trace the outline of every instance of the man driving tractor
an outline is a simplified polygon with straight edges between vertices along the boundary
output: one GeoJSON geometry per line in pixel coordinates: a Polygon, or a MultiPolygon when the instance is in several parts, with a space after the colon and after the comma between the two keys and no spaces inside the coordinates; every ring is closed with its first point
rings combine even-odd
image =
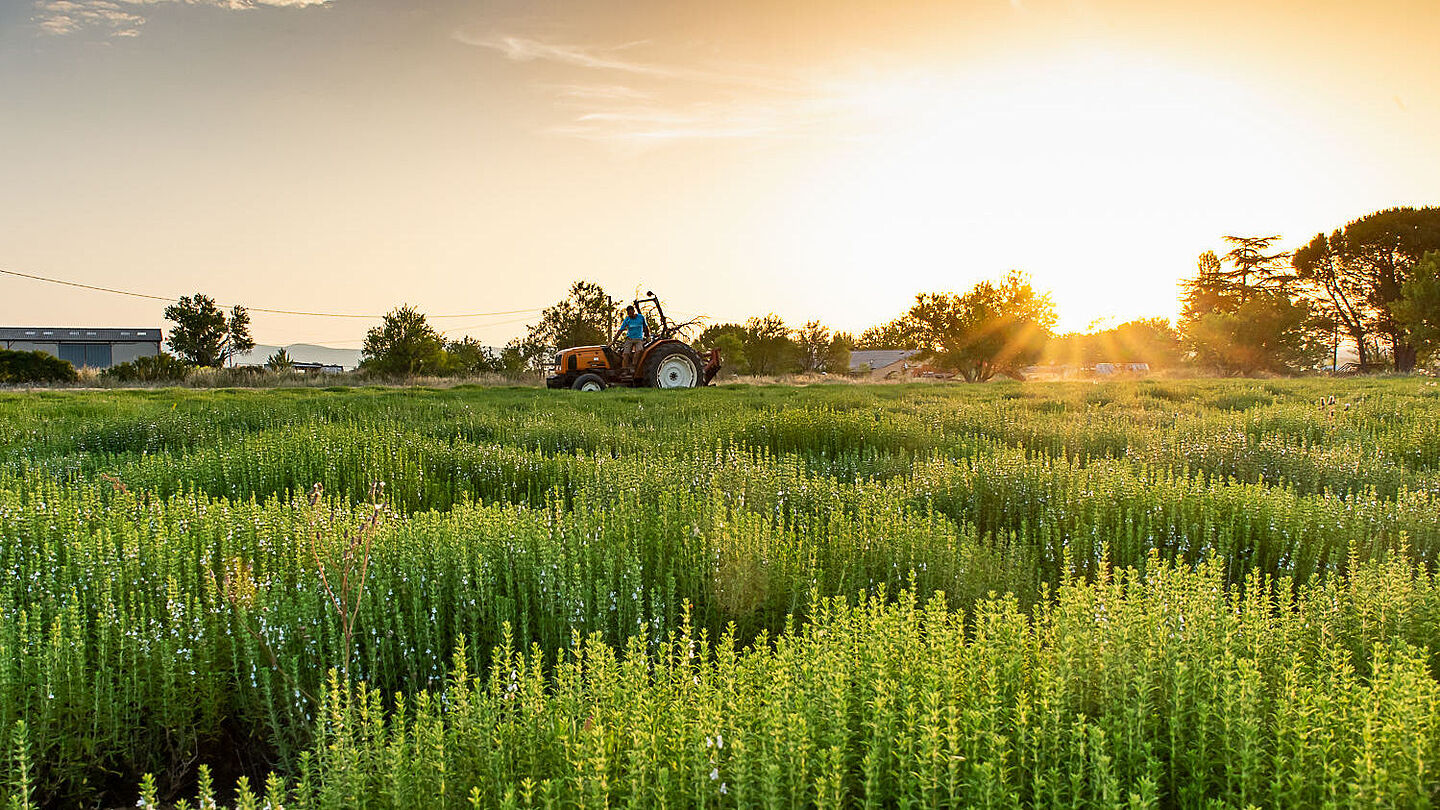
{"type": "Polygon", "coordinates": [[[704,360],[696,349],[677,337],[688,324],[679,324],[667,318],[658,297],[648,291],[645,298],[638,298],[625,309],[624,318],[613,339],[624,339],[617,345],[604,345],[561,347],[555,356],[551,374],[546,377],[546,388],[565,388],[581,391],[601,391],[611,386],[663,388],[691,388],[708,385],[718,372],[720,365],[719,351],[712,348],[704,360]]]}
{"type": "Polygon", "coordinates": [[[646,328],[645,318],[637,311],[635,306],[631,305],[626,307],[626,316],[622,321],[615,335],[617,339],[624,333],[625,339],[622,349],[624,366],[633,368],[636,355],[643,348],[646,328]]]}

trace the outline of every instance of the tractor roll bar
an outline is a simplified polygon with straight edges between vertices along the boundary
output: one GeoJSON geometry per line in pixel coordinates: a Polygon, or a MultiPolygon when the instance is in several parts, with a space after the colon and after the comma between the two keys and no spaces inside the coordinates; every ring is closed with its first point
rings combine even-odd
{"type": "Polygon", "coordinates": [[[641,305],[644,303],[650,303],[654,305],[660,324],[660,338],[670,338],[672,335],[672,327],[667,319],[660,301],[653,291],[646,290],[646,298],[636,298],[633,303],[637,312],[642,312],[641,305]]]}

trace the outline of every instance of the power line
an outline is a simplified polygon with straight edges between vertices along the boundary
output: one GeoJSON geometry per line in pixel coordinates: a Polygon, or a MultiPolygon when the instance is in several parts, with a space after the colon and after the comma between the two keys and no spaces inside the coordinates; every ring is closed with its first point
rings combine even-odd
{"type": "MultiPolygon", "coordinates": [[[[36,275],[0,268],[0,273],[12,276],[65,286],[156,301],[174,302],[177,298],[159,296],[60,279],[36,275]]],[[[302,311],[246,306],[246,311],[262,313],[318,317],[373,319],[384,318],[383,314],[334,313],[302,311]]],[[[525,314],[539,312],[543,308],[531,308],[503,311],[471,313],[427,315],[430,319],[455,318],[475,318],[505,315],[525,314]]]]}
{"type": "MultiPolygon", "coordinates": [[[[453,333],[485,328],[512,325],[529,320],[528,318],[511,318],[497,321],[474,323],[447,327],[448,332],[453,333]]],[[[291,344],[300,343],[321,343],[327,345],[358,344],[364,342],[364,338],[346,339],[324,337],[308,336],[307,337],[291,339],[291,344]]]]}
{"type": "Polygon", "coordinates": [[[498,321],[488,322],[481,322],[449,327],[451,329],[457,331],[462,331],[508,325],[511,325],[529,320],[529,318],[511,318],[498,321]]]}
{"type": "Polygon", "coordinates": [[[114,289],[81,283],[33,275],[5,269],[0,269],[0,273],[29,279],[85,289],[146,299],[164,301],[173,301],[173,299],[129,291],[114,289]]]}

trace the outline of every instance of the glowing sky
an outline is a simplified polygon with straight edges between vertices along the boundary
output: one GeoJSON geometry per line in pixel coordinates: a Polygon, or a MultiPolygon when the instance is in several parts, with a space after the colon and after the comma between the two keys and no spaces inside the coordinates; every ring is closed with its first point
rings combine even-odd
{"type": "MultiPolygon", "coordinates": [[[[895,316],[921,291],[958,290],[1018,267],[1055,294],[1063,328],[1175,312],[1175,283],[1222,234],[1283,234],[1291,246],[1383,206],[1440,203],[1440,4],[1431,0],[1162,2],[1158,0],[841,0],[404,2],[385,0],[16,0],[0,4],[0,268],[170,296],[203,291],[228,304],[373,314],[407,301],[434,315],[538,308],[561,297],[572,279],[593,278],[618,295],[654,288],[678,312],[728,320],[775,311],[794,324],[813,318],[853,331],[895,316]]],[[[0,325],[160,326],[163,304],[0,277],[0,325]]],[[[368,321],[256,315],[257,340],[358,346],[368,321]]],[[[526,314],[438,320],[440,328],[498,344],[522,329],[526,314]]]]}

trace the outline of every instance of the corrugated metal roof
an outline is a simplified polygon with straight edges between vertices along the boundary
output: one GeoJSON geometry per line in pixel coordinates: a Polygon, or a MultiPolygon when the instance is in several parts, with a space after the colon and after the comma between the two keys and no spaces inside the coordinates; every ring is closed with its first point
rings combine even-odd
{"type": "Polygon", "coordinates": [[[850,371],[856,371],[862,365],[868,364],[872,370],[883,368],[919,354],[917,350],[859,350],[850,352],[850,371]]]}
{"type": "Polygon", "coordinates": [[[158,328],[94,328],[72,327],[0,327],[0,340],[10,341],[61,342],[160,342],[164,332],[158,328]]]}

